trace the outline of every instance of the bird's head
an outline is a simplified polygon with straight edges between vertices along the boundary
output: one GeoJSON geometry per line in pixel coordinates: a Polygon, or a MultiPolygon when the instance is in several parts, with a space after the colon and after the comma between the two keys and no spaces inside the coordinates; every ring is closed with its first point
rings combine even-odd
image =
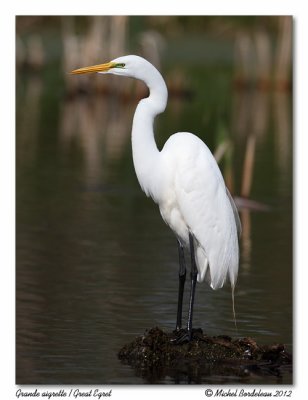
{"type": "Polygon", "coordinates": [[[152,95],[152,107],[155,105],[156,112],[159,113],[163,112],[166,106],[168,94],[166,85],[160,73],[152,64],[140,56],[132,55],[122,56],[107,63],[95,65],[78,69],[71,71],[72,74],[85,74],[90,73],[113,74],[134,78],[143,81],[148,87],[152,95]],[[154,98],[159,99],[153,102],[154,98]]]}
{"type": "Polygon", "coordinates": [[[137,79],[145,80],[149,71],[149,69],[154,67],[150,63],[141,57],[133,55],[129,55],[127,56],[119,57],[107,63],[95,65],[87,67],[81,68],[71,71],[72,74],[102,73],[103,74],[112,74],[119,75],[136,78],[137,79]]]}

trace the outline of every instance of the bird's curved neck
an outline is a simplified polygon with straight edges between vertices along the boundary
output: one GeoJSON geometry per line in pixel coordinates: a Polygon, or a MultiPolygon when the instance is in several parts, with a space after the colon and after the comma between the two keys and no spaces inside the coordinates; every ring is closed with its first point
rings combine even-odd
{"type": "Polygon", "coordinates": [[[153,67],[153,70],[148,73],[147,77],[144,81],[148,87],[150,92],[149,97],[141,100],[136,109],[133,121],[132,134],[132,139],[133,161],[138,180],[143,190],[155,199],[156,196],[154,192],[155,170],[157,172],[159,152],[155,140],[153,126],[155,117],[164,111],[167,103],[168,94],[166,85],[160,73],[153,67]]]}

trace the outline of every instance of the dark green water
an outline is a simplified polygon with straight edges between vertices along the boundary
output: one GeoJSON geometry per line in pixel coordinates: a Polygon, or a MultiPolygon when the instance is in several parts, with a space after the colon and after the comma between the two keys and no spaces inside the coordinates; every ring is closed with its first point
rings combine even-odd
{"type": "MultiPolygon", "coordinates": [[[[40,75],[20,75],[17,81],[17,136],[16,145],[17,167],[17,214],[16,355],[16,383],[79,384],[146,383],[141,377],[137,377],[129,366],[121,365],[116,353],[124,344],[156,325],[168,330],[174,329],[176,312],[178,267],[176,242],[172,233],[162,220],[156,205],[141,192],[134,172],[131,155],[130,132],[136,101],[122,102],[118,96],[78,96],[71,100],[65,99],[62,78],[51,79],[40,75]]],[[[236,295],[238,334],[233,324],[230,287],[214,292],[204,284],[197,286],[194,325],[211,335],[252,336],[262,343],[284,343],[292,350],[292,163],[291,97],[284,93],[249,91],[238,92],[232,88],[230,71],[209,67],[205,72],[191,77],[190,86],[193,96],[189,99],[170,96],[168,108],[156,123],[157,139],[160,147],[171,133],[187,129],[200,136],[214,152],[221,140],[229,137],[233,144],[233,151],[220,165],[235,195],[240,193],[248,137],[254,142],[254,165],[250,198],[269,205],[270,211],[240,211],[244,232],[241,241],[241,262],[236,295]]],[[[256,376],[243,380],[212,375],[204,378],[204,382],[291,383],[291,376],[261,378],[256,376]]],[[[162,383],[173,383],[167,377],[162,383]]]]}

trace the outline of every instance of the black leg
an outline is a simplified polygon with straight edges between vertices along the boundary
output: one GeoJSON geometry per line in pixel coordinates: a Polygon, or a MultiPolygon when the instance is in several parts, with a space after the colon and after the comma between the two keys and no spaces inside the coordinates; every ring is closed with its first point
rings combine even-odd
{"type": "Polygon", "coordinates": [[[184,249],[180,241],[178,240],[177,239],[178,244],[179,258],[179,281],[178,302],[177,315],[176,328],[177,332],[181,329],[182,325],[182,312],[183,298],[184,288],[186,277],[186,268],[184,254],[184,249]]]}
{"type": "Polygon", "coordinates": [[[192,328],[193,310],[195,294],[196,285],[197,277],[197,268],[195,260],[194,245],[193,240],[194,240],[191,234],[189,234],[190,249],[191,255],[191,285],[190,300],[189,304],[188,321],[187,323],[188,337],[190,341],[192,338],[192,328]]]}
{"type": "Polygon", "coordinates": [[[181,344],[192,340],[192,328],[193,310],[197,277],[197,266],[196,266],[194,249],[193,236],[189,234],[190,249],[191,255],[191,286],[189,306],[188,316],[187,329],[181,329],[182,304],[184,287],[186,272],[185,264],[181,262],[184,261],[184,252],[183,248],[179,242],[180,271],[179,296],[177,322],[176,337],[170,341],[175,344],[181,344]]]}

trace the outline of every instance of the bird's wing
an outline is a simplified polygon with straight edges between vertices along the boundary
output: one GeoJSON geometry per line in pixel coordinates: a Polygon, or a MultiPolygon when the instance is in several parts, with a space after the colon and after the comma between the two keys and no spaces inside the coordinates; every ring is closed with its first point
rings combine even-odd
{"type": "Polygon", "coordinates": [[[238,237],[239,239],[242,233],[242,229],[241,222],[239,216],[237,207],[234,201],[232,196],[229,191],[227,187],[226,190],[226,192],[229,199],[230,203],[232,207],[234,217],[236,224],[238,237]]]}
{"type": "MultiPolygon", "coordinates": [[[[183,152],[178,159],[174,185],[179,209],[190,231],[193,235],[197,243],[205,253],[206,271],[207,261],[209,264],[209,270],[206,275],[210,284],[214,289],[222,287],[228,273],[232,285],[234,285],[237,277],[238,265],[238,244],[236,223],[232,203],[228,197],[223,179],[220,171],[214,158],[204,142],[198,141],[198,146],[190,143],[189,151],[183,152]]],[[[199,273],[203,265],[199,265],[199,273]]],[[[203,278],[205,273],[200,272],[203,278]]]]}

